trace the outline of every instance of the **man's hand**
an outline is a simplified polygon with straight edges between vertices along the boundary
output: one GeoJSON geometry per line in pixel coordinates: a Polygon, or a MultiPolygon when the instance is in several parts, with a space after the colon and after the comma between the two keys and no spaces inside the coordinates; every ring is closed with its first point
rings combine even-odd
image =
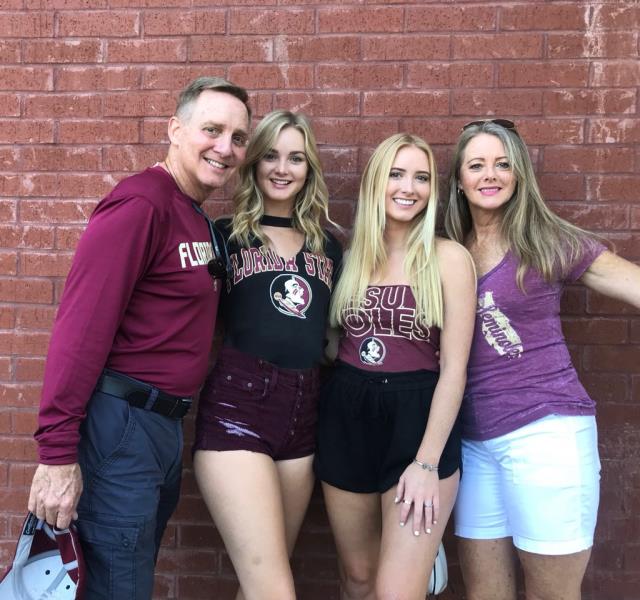
{"type": "Polygon", "coordinates": [[[78,463],[64,465],[49,465],[39,464],[33,478],[28,504],[28,509],[40,519],[44,519],[47,523],[60,529],[66,529],[73,519],[77,518],[76,508],[83,488],[81,469],[78,463]]]}

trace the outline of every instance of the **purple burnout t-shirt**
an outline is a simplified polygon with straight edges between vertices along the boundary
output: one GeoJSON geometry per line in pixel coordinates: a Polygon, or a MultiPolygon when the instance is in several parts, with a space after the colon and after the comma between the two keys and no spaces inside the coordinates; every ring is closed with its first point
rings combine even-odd
{"type": "Polygon", "coordinates": [[[462,408],[462,437],[474,440],[486,440],[500,436],[550,414],[569,415],[595,415],[595,404],[579,381],[564,340],[559,313],[561,296],[565,284],[576,281],[606,248],[597,242],[589,242],[580,261],[575,264],[565,279],[549,284],[535,271],[530,269],[524,277],[525,294],[517,287],[516,277],[518,262],[509,251],[500,263],[478,280],[478,295],[475,330],[468,366],[468,377],[462,408]]]}
{"type": "Polygon", "coordinates": [[[388,286],[369,286],[366,291],[362,309],[347,316],[339,346],[338,359],[362,370],[389,372],[404,372],[425,369],[439,372],[439,365],[436,355],[439,345],[440,330],[435,327],[424,327],[416,322],[416,302],[410,287],[406,285],[392,285],[388,286]]]}

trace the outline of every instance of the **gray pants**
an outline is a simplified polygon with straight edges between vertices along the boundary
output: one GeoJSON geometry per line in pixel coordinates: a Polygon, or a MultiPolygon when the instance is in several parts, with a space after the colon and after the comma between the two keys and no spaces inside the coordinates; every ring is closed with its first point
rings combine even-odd
{"type": "Polygon", "coordinates": [[[130,406],[125,400],[97,391],[93,395],[87,409],[87,416],[82,426],[79,459],[83,475],[84,489],[78,507],[78,525],[87,571],[86,600],[151,600],[153,591],[155,562],[166,525],[178,502],[180,486],[183,442],[182,421],[130,406]]]}

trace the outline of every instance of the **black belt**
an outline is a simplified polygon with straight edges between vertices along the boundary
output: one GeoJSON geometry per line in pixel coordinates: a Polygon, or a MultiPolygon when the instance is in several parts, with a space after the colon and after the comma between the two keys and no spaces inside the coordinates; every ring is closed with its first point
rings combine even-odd
{"type": "Polygon", "coordinates": [[[155,387],[135,379],[105,368],[95,390],[124,399],[132,406],[155,412],[174,419],[179,419],[185,416],[191,407],[192,399],[175,396],[164,392],[155,387]]]}

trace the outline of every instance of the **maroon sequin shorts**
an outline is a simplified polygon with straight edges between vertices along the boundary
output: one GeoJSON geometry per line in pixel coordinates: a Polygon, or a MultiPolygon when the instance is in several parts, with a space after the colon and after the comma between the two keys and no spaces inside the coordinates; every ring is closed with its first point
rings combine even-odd
{"type": "Polygon", "coordinates": [[[194,450],[247,450],[267,454],[275,460],[282,460],[298,458],[313,454],[315,449],[318,393],[318,369],[285,369],[232,348],[223,347],[212,372],[205,383],[199,399],[194,450]]]}

